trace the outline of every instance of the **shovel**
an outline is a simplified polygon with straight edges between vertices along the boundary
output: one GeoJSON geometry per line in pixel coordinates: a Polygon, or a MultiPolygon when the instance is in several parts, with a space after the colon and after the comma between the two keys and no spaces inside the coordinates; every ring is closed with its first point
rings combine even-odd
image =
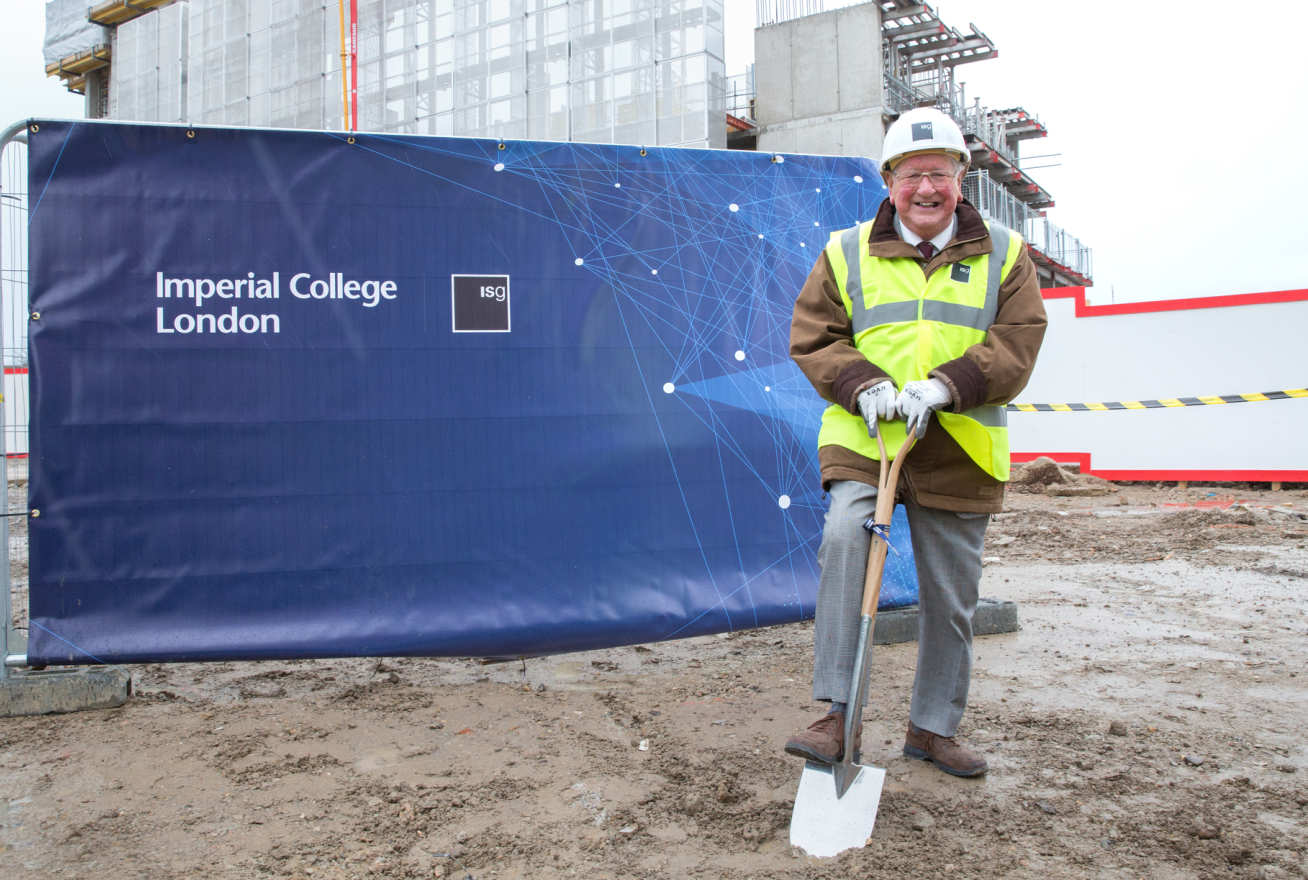
{"type": "Polygon", "coordinates": [[[872,833],[885,776],[885,769],[855,763],[853,744],[862,721],[876,613],[889,541],[889,530],[901,465],[917,437],[911,431],[888,469],[885,443],[878,432],[877,439],[880,452],[879,484],[874,519],[864,523],[864,528],[873,534],[866,571],[858,641],[844,723],[844,748],[841,761],[831,766],[807,761],[796,794],[790,827],[790,842],[813,856],[832,857],[847,849],[864,846],[872,833]]]}

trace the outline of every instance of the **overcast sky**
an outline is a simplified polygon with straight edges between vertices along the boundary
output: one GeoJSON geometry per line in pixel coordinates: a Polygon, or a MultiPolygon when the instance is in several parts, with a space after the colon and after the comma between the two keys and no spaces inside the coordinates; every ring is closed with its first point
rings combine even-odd
{"type": "MultiPolygon", "coordinates": [[[[972,21],[996,43],[1000,57],[959,67],[968,94],[995,108],[1021,106],[1044,122],[1050,136],[1023,144],[1027,155],[1060,153],[1059,166],[1030,172],[1058,202],[1049,218],[1093,248],[1096,303],[1308,288],[1308,226],[1302,217],[1308,189],[1302,167],[1308,148],[1308,69],[1300,41],[1308,29],[1308,3],[1277,3],[1251,7],[1246,16],[1179,0],[1126,4],[1052,3],[1047,0],[946,0],[934,6],[945,23],[964,31],[972,21]]],[[[43,71],[44,0],[4,0],[8,38],[0,60],[0,126],[30,116],[81,117],[84,102],[43,71]]],[[[727,73],[740,72],[751,59],[755,0],[727,0],[727,73]]]]}
{"type": "Polygon", "coordinates": [[[44,31],[44,0],[2,0],[4,7],[4,21],[7,34],[4,51],[0,53],[0,128],[27,117],[38,116],[62,118],[78,118],[84,115],[84,99],[67,91],[58,78],[45,77],[43,55],[44,31]]]}

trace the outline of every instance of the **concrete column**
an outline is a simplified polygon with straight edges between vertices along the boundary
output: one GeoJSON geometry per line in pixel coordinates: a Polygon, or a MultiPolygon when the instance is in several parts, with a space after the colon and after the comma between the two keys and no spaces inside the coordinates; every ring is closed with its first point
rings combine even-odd
{"type": "Polygon", "coordinates": [[[883,132],[881,17],[877,3],[867,3],[780,23],[755,30],[755,55],[756,113],[760,128],[758,146],[759,151],[868,156],[874,158],[880,155],[883,132]]]}
{"type": "Polygon", "coordinates": [[[102,118],[107,116],[108,67],[87,73],[85,91],[85,115],[87,119],[102,118]]]}

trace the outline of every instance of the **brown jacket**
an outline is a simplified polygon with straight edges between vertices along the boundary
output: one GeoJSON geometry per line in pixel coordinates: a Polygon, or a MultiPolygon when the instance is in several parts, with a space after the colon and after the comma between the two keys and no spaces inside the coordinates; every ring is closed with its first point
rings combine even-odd
{"type": "MultiPolygon", "coordinates": [[[[969,347],[962,356],[935,367],[928,375],[946,383],[953,398],[948,410],[958,412],[983,404],[996,405],[1011,402],[1029,380],[1045,332],[1046,316],[1033,262],[1024,250],[1000,287],[998,311],[984,342],[969,347]]],[[[822,397],[858,415],[857,394],[888,374],[854,348],[850,317],[843,304],[825,250],[813,267],[796,301],[791,325],[790,354],[822,397]]],[[[900,486],[917,504],[962,512],[997,512],[1002,509],[1004,484],[984,472],[934,420],[903,466],[900,486]]],[[[956,236],[928,261],[897,234],[892,203],[887,198],[876,215],[868,249],[873,257],[917,260],[928,277],[957,260],[990,252],[992,245],[980,214],[964,199],[958,204],[956,236]]],[[[835,480],[850,479],[876,485],[880,464],[843,447],[828,444],[818,451],[823,489],[835,480]]]]}

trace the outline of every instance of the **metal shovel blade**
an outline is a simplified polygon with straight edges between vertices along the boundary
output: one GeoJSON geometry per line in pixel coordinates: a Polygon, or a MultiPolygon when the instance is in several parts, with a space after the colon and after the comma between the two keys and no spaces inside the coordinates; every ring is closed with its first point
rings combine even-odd
{"type": "MultiPolygon", "coordinates": [[[[834,767],[812,762],[806,762],[796,795],[790,828],[790,843],[815,856],[832,857],[845,850],[865,846],[873,830],[885,777],[885,769],[855,763],[858,748],[845,748],[841,760],[834,767]]],[[[900,466],[916,440],[912,433],[907,437],[894,462],[887,471],[885,446],[879,432],[877,436],[881,462],[876,512],[872,525],[882,527],[877,533],[882,540],[873,540],[868,555],[857,644],[845,711],[842,744],[857,744],[866,700],[876,612],[889,542],[885,531],[890,525],[900,466]]]]}
{"type": "Polygon", "coordinates": [[[885,769],[849,763],[845,769],[857,774],[840,795],[832,767],[807,761],[797,790],[790,828],[790,843],[813,856],[832,857],[845,850],[864,846],[872,832],[884,783],[885,769]]]}

